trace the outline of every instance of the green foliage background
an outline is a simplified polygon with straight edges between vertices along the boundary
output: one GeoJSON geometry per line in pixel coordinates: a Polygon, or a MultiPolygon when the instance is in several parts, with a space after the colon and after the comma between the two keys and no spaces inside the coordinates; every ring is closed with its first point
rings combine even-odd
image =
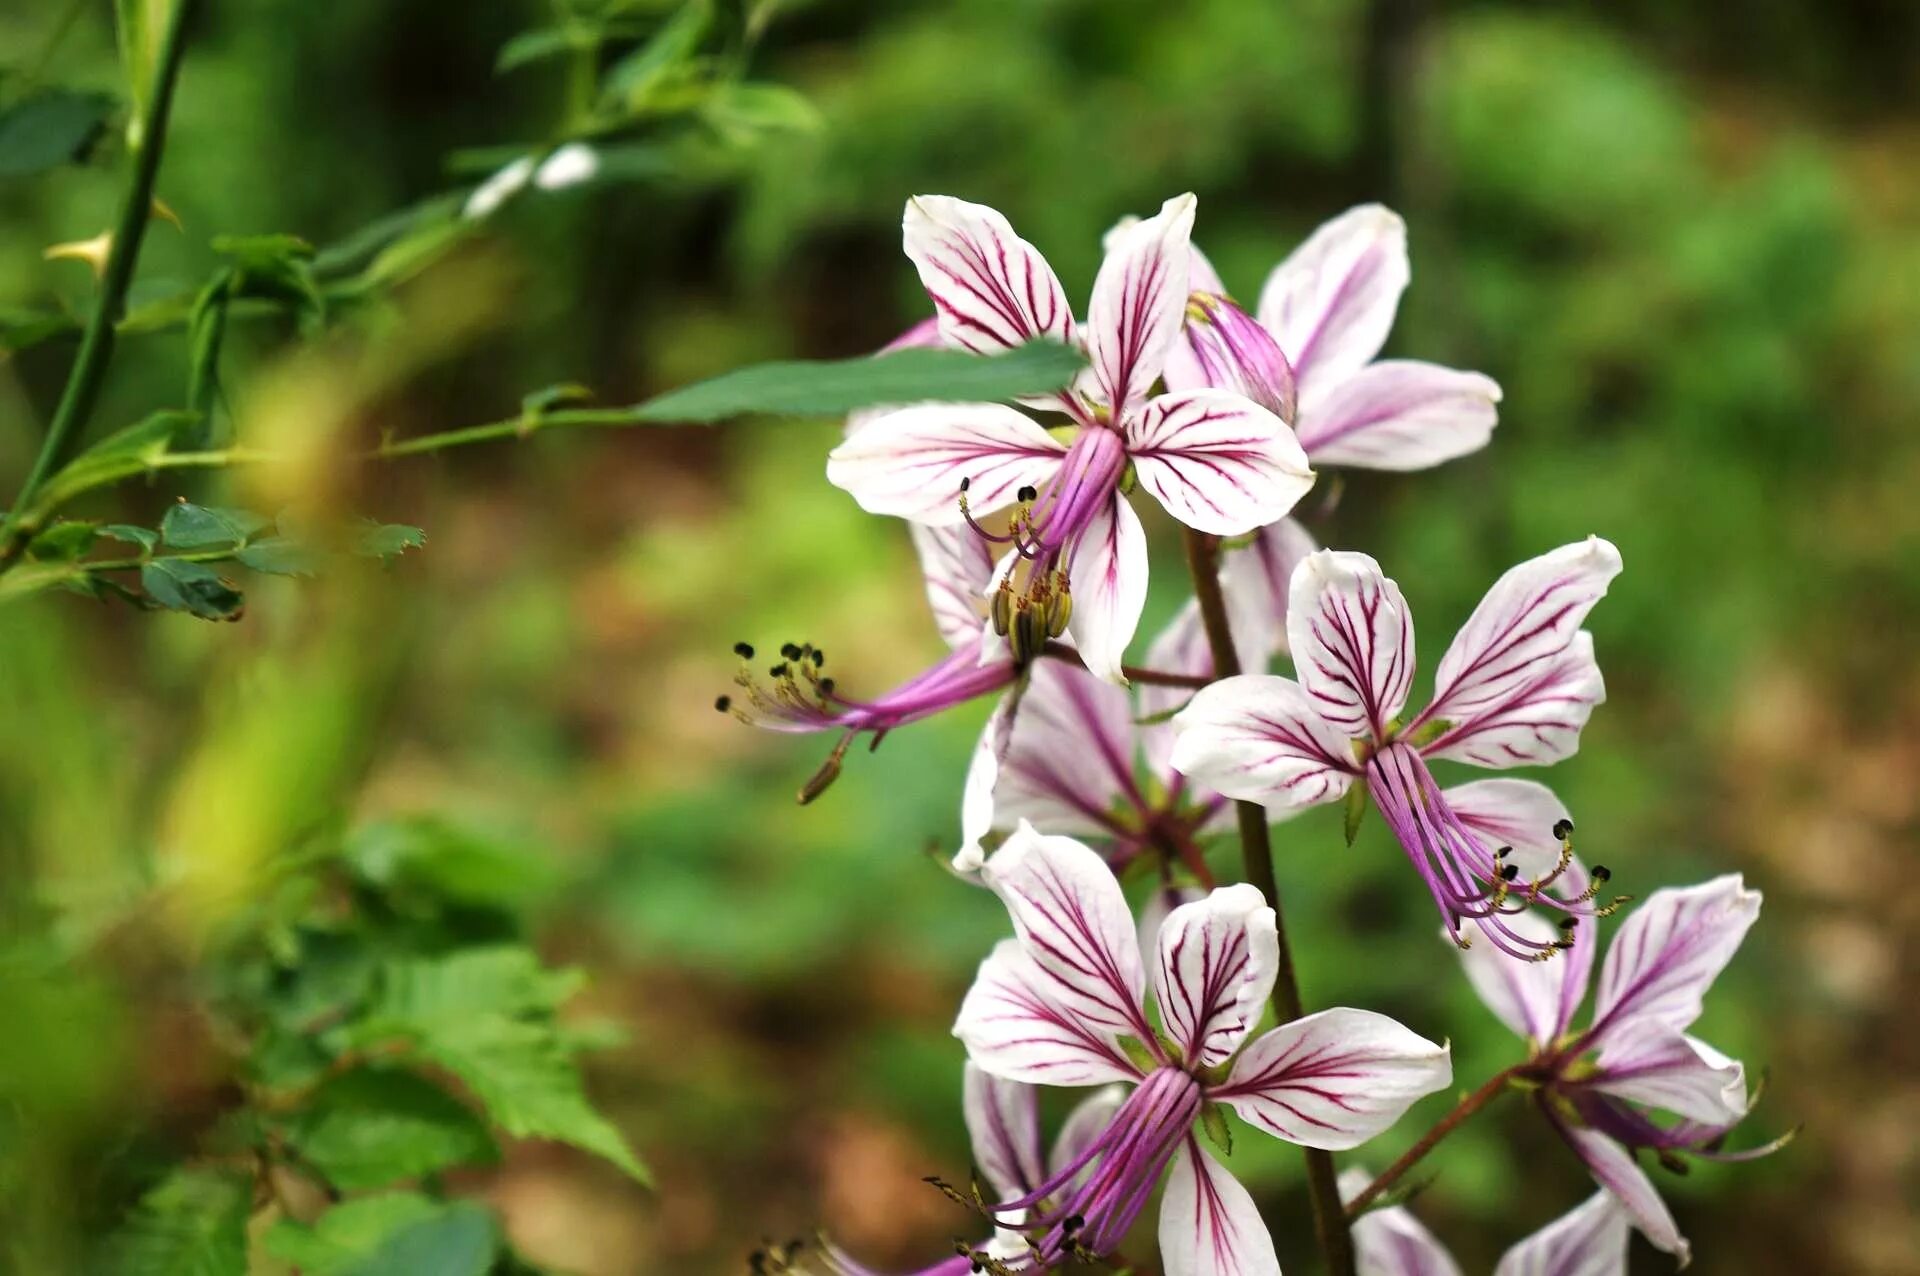
{"type": "MultiPolygon", "coordinates": [[[[1705,1271],[1911,1272],[1920,1141],[1920,1041],[1911,1024],[1920,760],[1920,439],[1919,18],[1901,4],[1607,5],[1307,0],[1290,3],[962,0],[786,5],[761,37],[752,74],[799,90],[820,117],[715,129],[638,180],[523,198],[449,255],[301,348],[289,318],[229,324],[219,412],[285,443],[371,442],[512,417],[531,388],[574,381],[619,404],[760,358],[858,355],[923,315],[896,226],[906,194],[945,191],[1000,206],[1083,296],[1110,221],[1194,189],[1202,243],[1243,296],[1316,223],[1365,198],[1387,198],[1411,223],[1415,277],[1389,350],[1487,371],[1507,392],[1494,445],[1439,472],[1345,477],[1314,523],[1321,540],[1373,552],[1405,586],[1428,660],[1506,564],[1594,531],[1619,543],[1628,568],[1592,621],[1610,692],[1577,756],[1549,777],[1578,817],[1583,850],[1634,892],[1738,870],[1768,893],[1762,919],[1710,1005],[1701,1035],[1773,1075],[1757,1130],[1807,1129],[1773,1161],[1665,1180],[1705,1271]]],[[[394,890],[379,829],[455,829],[422,896],[457,913],[460,942],[530,935],[545,957],[591,977],[557,1022],[597,1042],[587,1089],[653,1171],[654,1192],[586,1153],[529,1140],[439,1186],[493,1205],[521,1254],[578,1272],[734,1273],[758,1240],[824,1225],[873,1261],[919,1266],[969,1225],[919,1178],[965,1171],[951,1011],[1005,917],[927,858],[954,841],[959,778],[985,706],[898,733],[806,811],[791,801],[825,744],[751,732],[711,710],[739,639],[820,643],[848,689],[885,687],[936,654],[903,528],[864,516],[821,475],[835,422],[558,434],[380,466],[161,477],[86,511],[152,528],[175,498],[273,511],[295,498],[426,530],[426,545],[390,565],[255,582],[235,625],[52,594],[0,606],[0,917],[11,934],[0,990],[0,1065],[10,1260],[69,1264],[231,1108],[236,1079],[206,1005],[246,969],[219,937],[255,925],[287,856],[346,840],[346,889],[394,890]]],[[[500,46],[554,16],[537,4],[207,5],[193,27],[159,194],[183,226],[154,225],[133,300],[195,288],[221,263],[214,235],[291,232],[320,245],[481,172],[448,156],[546,140],[572,83],[565,58],[493,72],[500,46]]],[[[1470,997],[1405,866],[1375,820],[1350,850],[1326,811],[1279,830],[1279,872],[1310,1003],[1368,1005],[1452,1042],[1463,1085],[1508,1062],[1513,1045],[1470,997]]],[[[1472,1271],[1585,1192],[1578,1166],[1512,1103],[1449,1142],[1419,1207],[1472,1271]]],[[[108,225],[119,184],[112,162],[0,178],[0,305],[6,314],[85,313],[87,268],[40,254],[108,225]]],[[[83,93],[125,94],[100,6],[45,4],[0,13],[8,101],[28,73],[83,93]],[[72,24],[44,69],[27,68],[72,7],[72,24]]],[[[72,354],[55,340],[0,362],[0,474],[25,471],[72,354]]],[[[180,401],[190,339],[180,329],[124,340],[94,433],[180,401]]],[[[1233,1158],[1270,1206],[1288,1268],[1310,1264],[1296,1157],[1247,1136],[1233,1158]]],[[[492,1242],[486,1215],[422,1198],[374,1198],[369,1210],[444,1256],[492,1242]]],[[[257,1260],[350,1271],[351,1234],[256,1238],[257,1260]]],[[[211,1170],[165,1183],[204,1219],[248,1204],[211,1170]]],[[[1156,524],[1154,618],[1178,606],[1177,547],[1156,524]]],[[[1438,1095],[1365,1156],[1381,1164],[1448,1102],[1438,1095]]],[[[422,1099],[455,1164],[475,1134],[422,1099]]]]}

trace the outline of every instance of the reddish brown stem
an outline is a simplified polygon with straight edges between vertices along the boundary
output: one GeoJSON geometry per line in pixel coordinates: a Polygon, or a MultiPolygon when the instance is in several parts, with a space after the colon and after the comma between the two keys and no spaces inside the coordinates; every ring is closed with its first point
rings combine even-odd
{"type": "MultiPolygon", "coordinates": [[[[1199,689],[1205,687],[1212,679],[1203,676],[1183,674],[1128,665],[1122,665],[1122,673],[1129,681],[1150,685],[1199,689]]],[[[1046,657],[1062,660],[1085,668],[1082,656],[1072,647],[1059,641],[1049,641],[1040,653],[1046,657]]]]}
{"type": "Polygon", "coordinates": [[[1404,1154],[1347,1204],[1346,1215],[1349,1220],[1356,1218],[1382,1193],[1390,1188],[1455,1129],[1499,1096],[1519,1070],[1518,1066],[1498,1072],[1478,1089],[1464,1098],[1432,1127],[1404,1154]]]}

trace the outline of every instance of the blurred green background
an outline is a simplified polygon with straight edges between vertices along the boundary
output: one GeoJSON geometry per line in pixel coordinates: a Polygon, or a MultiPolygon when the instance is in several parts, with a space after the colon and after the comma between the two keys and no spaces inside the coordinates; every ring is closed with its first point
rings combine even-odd
{"type": "MultiPolygon", "coordinates": [[[[863,353],[925,313],[897,234],[908,193],[947,192],[999,206],[1084,297],[1109,223],[1193,189],[1201,241],[1241,296],[1317,223],[1364,199],[1387,199],[1411,224],[1414,280],[1388,351],[1487,371],[1507,392],[1493,446],[1431,474],[1350,476],[1311,521],[1320,540],[1378,556],[1412,601],[1427,663],[1506,565],[1594,531],[1618,543],[1628,567],[1592,620],[1611,698],[1552,782],[1579,819],[1582,851],[1635,893],[1737,870],[1767,893],[1762,919],[1712,998],[1700,1034],[1773,1078],[1747,1140],[1806,1125],[1798,1143],[1768,1162],[1661,1177],[1706,1273],[1920,1271],[1920,1036],[1912,1024],[1920,805],[1920,428],[1920,9],[1898,2],[1522,3],[953,0],[784,5],[752,67],[813,101],[820,125],[662,180],[532,196],[399,291],[381,321],[301,351],[278,320],[229,334],[227,408],[272,436],[413,434],[510,416],[530,388],[575,379],[615,404],[760,358],[863,353]]],[[[150,524],[176,496],[257,505],[312,495],[427,530],[427,547],[386,570],[260,584],[231,626],[50,595],[0,610],[0,921],[49,918],[97,938],[59,998],[8,1007],[0,1069],[62,1128],[65,1173],[45,1191],[84,1198],[115,1148],[167,1139],[220,1093],[216,1050],[160,940],[117,941],[160,863],[203,883],[194,906],[217,915],[263,845],[325,822],[427,813],[485,831],[524,854],[524,903],[544,951],[592,973],[584,1010],[628,1030],[592,1067],[593,1092],[655,1168],[654,1194],[581,1155],[531,1143],[460,1186],[495,1203],[528,1256],[579,1273],[738,1273],[757,1241],[823,1226],[876,1265],[930,1263],[969,1222],[919,1179],[965,1173],[953,1009],[1005,915],[928,858],[955,841],[959,780],[985,705],[897,733],[808,810],[791,800],[826,742],[758,734],[711,710],[737,640],[818,642],[853,692],[886,687],[938,654],[903,527],[865,516],[821,474],[838,424],[555,435],[352,471],[163,479],[95,510],[150,524]]],[[[541,140],[567,88],[550,62],[496,76],[494,52],[543,6],[350,1],[207,6],[193,28],[160,195],[184,227],[154,226],[134,298],[195,284],[213,267],[212,234],[288,231],[321,243],[448,186],[451,152],[541,140]]],[[[1350,851],[1328,811],[1278,831],[1279,874],[1309,1004],[1370,1006],[1453,1043],[1463,1086],[1510,1061],[1514,1043],[1471,998],[1400,855],[1373,820],[1350,851]]],[[[1579,1165],[1511,1100],[1448,1143],[1418,1208],[1472,1271],[1587,1192],[1579,1165]]],[[[85,309],[87,268],[40,254],[106,226],[119,184],[110,164],[0,184],[0,305],[85,309]]],[[[107,6],[44,3],[0,13],[0,48],[16,69],[70,18],[50,65],[63,84],[116,88],[107,6]]],[[[23,473],[73,355],[64,341],[0,362],[0,474],[23,473]]],[[[124,341],[95,430],[179,400],[185,339],[176,331],[124,341]]],[[[1289,1268],[1311,1263],[1297,1155],[1248,1136],[1233,1159],[1265,1201],[1289,1268]]],[[[1149,625],[1179,605],[1178,545],[1159,522],[1149,625]]],[[[1364,1155],[1378,1169],[1446,1105],[1434,1097],[1364,1155]]],[[[1635,1270],[1668,1269],[1636,1240],[1635,1270]]]]}

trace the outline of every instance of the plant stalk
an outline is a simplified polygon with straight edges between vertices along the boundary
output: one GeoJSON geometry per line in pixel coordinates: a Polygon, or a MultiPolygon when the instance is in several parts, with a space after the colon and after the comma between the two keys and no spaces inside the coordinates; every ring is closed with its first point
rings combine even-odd
{"type": "MultiPolygon", "coordinates": [[[[1283,1023],[1298,1019],[1305,1013],[1274,874],[1266,811],[1259,804],[1237,800],[1235,810],[1242,850],[1244,879],[1258,888],[1274,910],[1279,951],[1271,1003],[1283,1023]]],[[[1219,538],[1184,528],[1186,556],[1217,679],[1235,676],[1241,672],[1218,576],[1219,538]]],[[[1328,1151],[1306,1148],[1304,1154],[1317,1239],[1330,1276],[1356,1276],[1356,1261],[1347,1220],[1340,1201],[1332,1156],[1328,1151]]]]}
{"type": "Polygon", "coordinates": [[[83,432],[95,406],[113,350],[117,320],[121,317],[152,207],[154,186],[164,147],[173,95],[184,50],[184,29],[192,0],[174,0],[159,50],[151,94],[138,138],[131,143],[133,167],[112,236],[96,303],[53,418],[33,464],[7,516],[0,539],[0,563],[11,559],[18,552],[16,519],[83,432]]]}
{"type": "Polygon", "coordinates": [[[1345,1207],[1348,1220],[1356,1219],[1383,1192],[1390,1188],[1455,1129],[1505,1091],[1509,1081],[1521,1070],[1516,1066],[1497,1073],[1437,1122],[1404,1154],[1384,1171],[1345,1207]]]}

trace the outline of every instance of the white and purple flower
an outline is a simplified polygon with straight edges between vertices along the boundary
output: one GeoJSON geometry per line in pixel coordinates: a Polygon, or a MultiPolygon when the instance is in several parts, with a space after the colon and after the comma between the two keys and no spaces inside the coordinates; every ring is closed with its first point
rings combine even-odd
{"type": "MultiPolygon", "coordinates": [[[[1578,946],[1562,961],[1540,965],[1512,962],[1486,950],[1471,950],[1462,955],[1470,981],[1489,1010],[1530,1044],[1531,1060],[1519,1073],[1549,1121],[1654,1245],[1687,1261],[1690,1248],[1652,1182],[1635,1161],[1635,1150],[1650,1150],[1665,1164],[1678,1165],[1681,1151],[1711,1159],[1749,1160],[1778,1149],[1785,1139],[1746,1152],[1725,1153],[1719,1144],[1750,1109],[1744,1066],[1686,1032],[1700,1015],[1706,991],[1736,951],[1759,913],[1762,897],[1735,874],[1695,886],[1657,890],[1624,921],[1607,950],[1589,1027],[1575,1032],[1571,1022],[1586,994],[1593,961],[1592,946],[1578,946]],[[1662,1126],[1645,1116],[1642,1106],[1672,1112],[1679,1120],[1662,1126]]],[[[1540,934],[1552,928],[1535,916],[1513,918],[1516,928],[1540,934]]]]}
{"type": "MultiPolygon", "coordinates": [[[[1629,1230],[1629,1218],[1612,1194],[1602,1191],[1505,1251],[1491,1276],[1625,1276],[1629,1230]]],[[[1461,1270],[1446,1247],[1405,1206],[1391,1206],[1366,1212],[1351,1225],[1359,1276],[1461,1276],[1461,1270]]],[[[1342,1174],[1339,1184],[1343,1199],[1350,1200],[1369,1185],[1366,1174],[1350,1169],[1342,1174]]]]}
{"type": "Polygon", "coordinates": [[[1118,881],[1096,852],[1071,838],[1041,835],[1023,823],[981,869],[982,879],[1007,905],[1016,931],[983,962],[953,1028],[976,1066],[1003,1079],[1032,1084],[1131,1087],[1102,1129],[1040,1183],[991,1207],[1000,1224],[1026,1234],[1034,1263],[1047,1266],[1070,1254],[1112,1252],[1164,1180],[1159,1232],[1162,1264],[1169,1276],[1278,1276],[1272,1240],[1248,1193],[1198,1140],[1195,1123],[1223,1131],[1222,1104],[1265,1133],[1308,1147],[1337,1150],[1356,1146],[1389,1127],[1417,1099],[1451,1083],[1450,1052],[1378,1013],[1342,1008],[1323,1011],[1253,1036],[1275,979],[1278,948],[1275,916],[1254,886],[1227,886],[1171,911],[1150,939],[1151,971],[1118,881]],[[1158,1027],[1146,1010],[1149,983],[1158,1009],[1158,1027]]]}
{"type": "Polygon", "coordinates": [[[1596,869],[1593,888],[1567,890],[1571,821],[1551,791],[1536,782],[1497,778],[1441,790],[1426,762],[1440,757],[1494,768],[1553,763],[1576,752],[1580,730],[1605,691],[1590,635],[1579,626],[1622,565],[1615,546],[1597,537],[1563,547],[1510,569],[1490,590],[1439,662],[1434,700],[1408,723],[1400,719],[1414,674],[1413,625],[1401,591],[1372,558],[1359,553],[1318,551],[1305,558],[1292,575],[1286,625],[1298,680],[1258,674],[1226,679],[1203,689],[1175,719],[1174,769],[1230,797],[1261,802],[1279,816],[1343,798],[1361,780],[1426,884],[1456,942],[1467,945],[1461,923],[1471,921],[1503,954],[1538,961],[1571,944],[1576,917],[1604,911],[1592,898],[1606,872],[1596,869]],[[1514,916],[1536,902],[1564,911],[1563,935],[1546,941],[1511,924],[1514,916]]]}
{"type": "Polygon", "coordinates": [[[947,345],[989,354],[1041,338],[1085,346],[1091,365],[1073,387],[1032,403],[1064,414],[1069,442],[1028,414],[997,404],[930,404],[864,418],[828,459],[828,477],[868,510],[938,526],[967,525],[992,544],[1010,547],[992,588],[991,624],[1023,662],[1048,638],[1071,633],[1090,671],[1123,686],[1122,660],[1144,605],[1148,566],[1144,532],[1125,495],[1137,483],[1177,519],[1202,532],[1237,536],[1281,519],[1309,489],[1314,477],[1290,428],[1279,416],[1240,394],[1206,387],[1152,396],[1180,332],[1188,301],[1193,196],[1184,194],[1116,236],[1098,275],[1084,328],[1077,325],[1063,289],[1043,257],[995,210],[942,195],[909,200],[903,220],[905,247],[935,305],[940,337],[947,345]],[[989,531],[973,515],[1016,506],[1008,531],[989,531]]]}

